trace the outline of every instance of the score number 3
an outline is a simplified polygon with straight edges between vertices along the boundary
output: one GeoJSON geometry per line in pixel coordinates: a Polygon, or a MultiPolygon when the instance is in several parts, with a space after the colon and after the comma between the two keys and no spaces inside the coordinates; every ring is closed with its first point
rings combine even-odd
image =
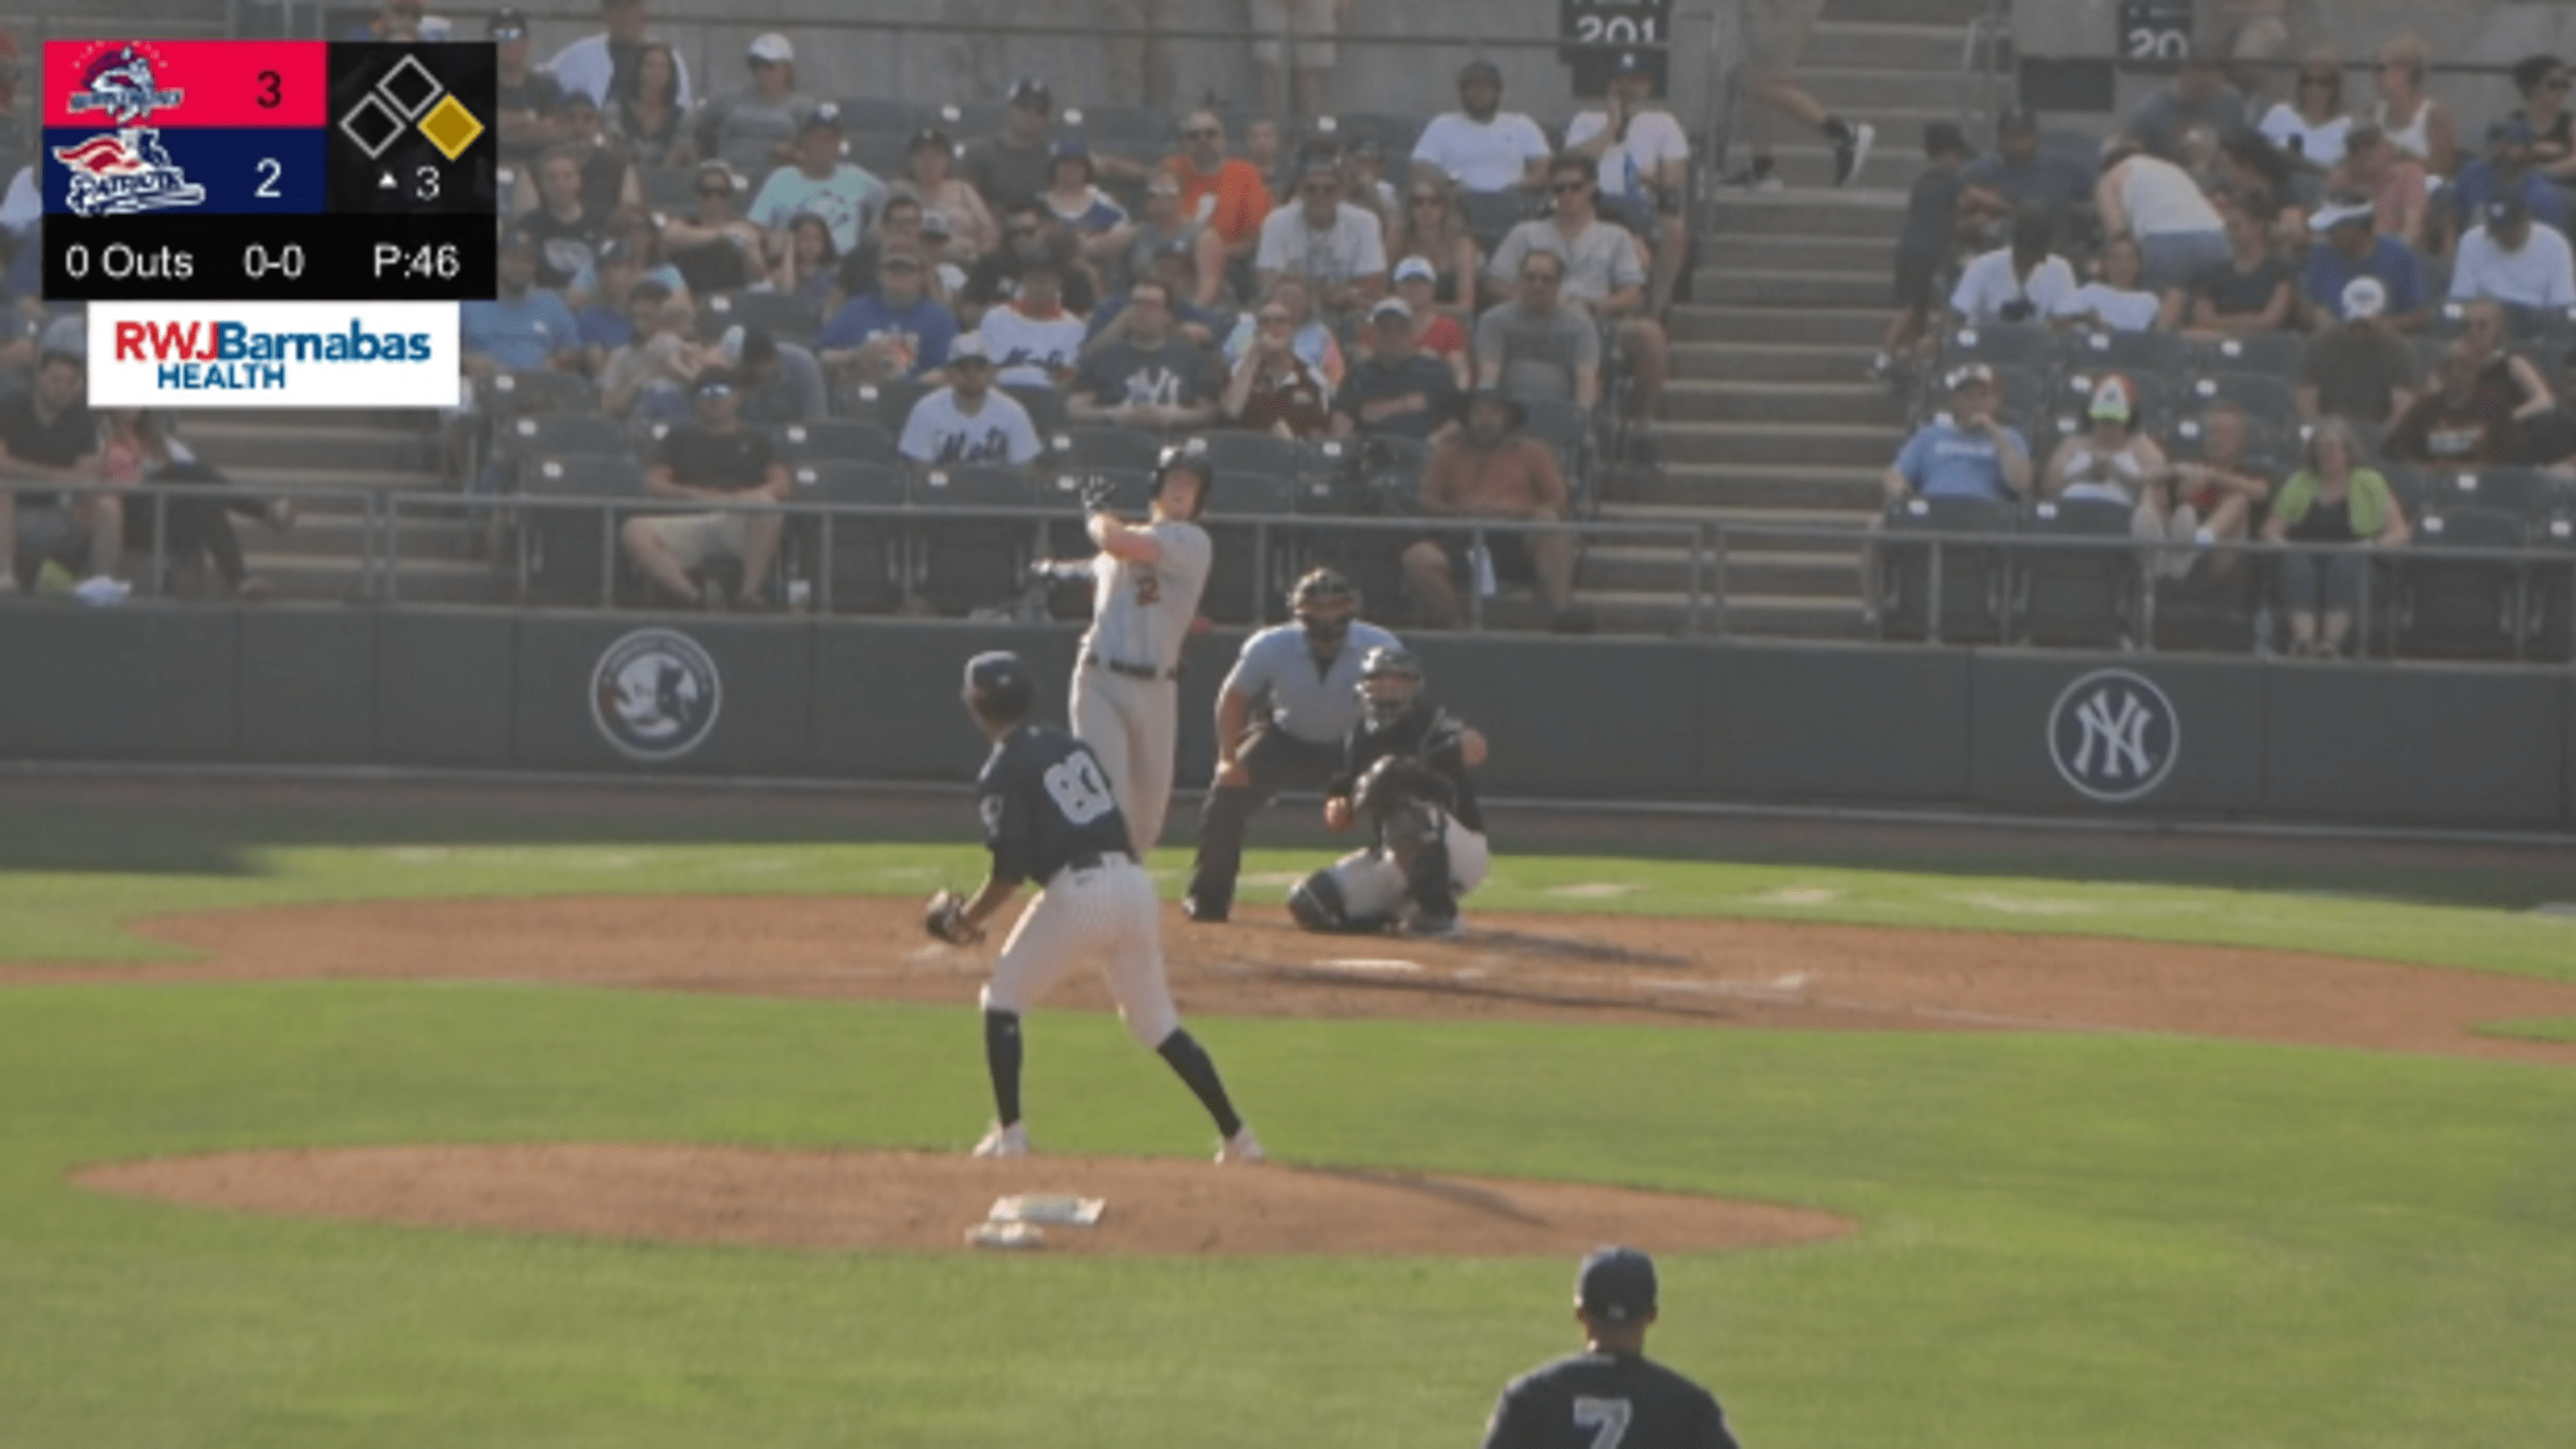
{"type": "Polygon", "coordinates": [[[257,80],[260,87],[256,102],[260,109],[277,109],[282,103],[282,78],[279,72],[274,70],[264,70],[258,73],[257,80]]]}

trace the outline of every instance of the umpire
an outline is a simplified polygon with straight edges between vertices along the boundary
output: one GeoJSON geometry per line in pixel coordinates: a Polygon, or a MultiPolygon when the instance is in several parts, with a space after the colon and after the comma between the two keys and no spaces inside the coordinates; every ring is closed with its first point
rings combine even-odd
{"type": "Polygon", "coordinates": [[[1360,719],[1358,682],[1363,659],[1372,649],[1401,647],[1389,631],[1356,619],[1361,597],[1348,579],[1330,568],[1318,568],[1297,581],[1288,595],[1293,622],[1261,630],[1248,640],[1219,691],[1216,708],[1217,769],[1202,810],[1195,861],[1183,907],[1191,919],[1202,924],[1223,923],[1230,915],[1247,828],[1252,816],[1285,788],[1321,789],[1341,766],[1343,741],[1360,719]]]}
{"type": "Polygon", "coordinates": [[[1503,1392],[1486,1430],[1484,1449],[1580,1449],[1601,1445],[1625,1445],[1632,1449],[1738,1449],[1718,1402],[1704,1387],[1642,1356],[1647,1328],[1656,1320],[1657,1281],[1651,1258],[1635,1249],[1609,1246],[1586,1256],[1577,1274],[1575,1315],[1586,1334],[1586,1352],[1565,1357],[1514,1380],[1503,1392]]]}

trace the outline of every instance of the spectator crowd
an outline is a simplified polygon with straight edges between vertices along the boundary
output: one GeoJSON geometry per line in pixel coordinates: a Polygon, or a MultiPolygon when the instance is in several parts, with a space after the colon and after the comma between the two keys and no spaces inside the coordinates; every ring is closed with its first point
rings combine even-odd
{"type": "MultiPolygon", "coordinates": [[[[2006,111],[1983,155],[1956,124],[1931,124],[1896,252],[1896,310],[1870,373],[1914,400],[1917,428],[1885,478],[1890,521],[1987,518],[2004,527],[2024,507],[2052,525],[2082,504],[2124,512],[2147,578],[2245,588],[2257,574],[2226,546],[2248,538],[2395,548],[2424,520],[2482,513],[2491,539],[2537,539],[2575,512],[2576,265],[2565,230],[2576,173],[2566,62],[2534,55],[2510,72],[2523,105],[2467,132],[2433,90],[2424,46],[2402,37],[2377,52],[2367,107],[2346,98],[2346,65],[2327,50],[2271,71],[2225,49],[2198,49],[2103,142],[2050,130],[2029,110],[2006,111]],[[2244,88],[2278,77],[2293,93],[2262,111],[2244,88]]],[[[2295,653],[2343,653],[2364,605],[2357,553],[2285,557],[2255,620],[2295,653]]],[[[1864,568],[1864,612],[1872,621],[1901,598],[1875,546],[1864,568]]]]}

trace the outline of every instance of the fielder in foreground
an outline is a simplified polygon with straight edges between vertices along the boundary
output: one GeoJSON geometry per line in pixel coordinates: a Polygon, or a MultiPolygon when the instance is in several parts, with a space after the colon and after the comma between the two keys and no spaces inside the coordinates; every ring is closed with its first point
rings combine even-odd
{"type": "Polygon", "coordinates": [[[1181,1024],[1168,989],[1159,937],[1159,909],[1152,882],[1129,848],[1128,827],[1095,755],[1081,741],[1028,719],[1035,705],[1035,684],[1020,658],[990,651],[967,661],[963,701],[994,749],[977,781],[978,806],[992,863],[988,879],[971,899],[943,890],[929,902],[924,927],[936,940],[969,947],[984,939],[983,925],[1029,880],[1041,890],[1013,927],[981,997],[987,1058],[997,1119],[973,1152],[978,1157],[1015,1157],[1030,1151],[1021,1107],[1022,1013],[1075,968],[1096,960],[1130,1033],[1168,1062],[1206,1108],[1221,1134],[1218,1163],[1256,1163],[1265,1159],[1259,1142],[1234,1109],[1212,1059],[1181,1024]]]}
{"type": "Polygon", "coordinates": [[[1703,1387],[1642,1355],[1646,1332],[1657,1318],[1657,1281],[1651,1258],[1637,1250],[1610,1246],[1585,1257],[1578,1271],[1574,1315],[1585,1331],[1586,1351],[1556,1360],[1513,1381],[1502,1393],[1486,1429],[1484,1449],[1601,1449],[1605,1446],[1655,1446],[1659,1449],[1738,1449],[1718,1401],[1703,1387]]]}

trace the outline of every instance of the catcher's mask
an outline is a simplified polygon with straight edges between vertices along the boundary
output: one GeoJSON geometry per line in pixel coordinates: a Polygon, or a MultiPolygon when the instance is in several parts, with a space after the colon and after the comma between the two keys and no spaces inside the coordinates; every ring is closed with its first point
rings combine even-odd
{"type": "Polygon", "coordinates": [[[1365,716],[1372,725],[1384,725],[1401,716],[1411,705],[1422,686],[1423,672],[1417,657],[1402,648],[1380,647],[1372,649],[1364,659],[1358,686],[1365,716]]]}

